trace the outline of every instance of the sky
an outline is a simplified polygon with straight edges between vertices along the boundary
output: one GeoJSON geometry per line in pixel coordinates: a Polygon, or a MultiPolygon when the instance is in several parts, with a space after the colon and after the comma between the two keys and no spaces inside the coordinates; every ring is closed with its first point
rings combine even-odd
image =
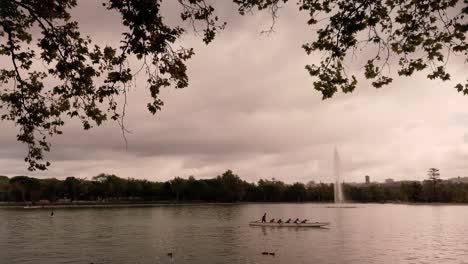
{"type": "MultiPolygon", "coordinates": [[[[425,78],[427,72],[404,78],[395,77],[393,84],[376,90],[362,76],[363,59],[373,51],[364,49],[360,55],[348,62],[348,71],[357,73],[359,82],[357,89],[351,94],[336,94],[332,99],[322,100],[321,94],[313,89],[313,79],[304,68],[305,64],[317,63],[323,55],[318,53],[307,56],[300,46],[315,37],[315,29],[306,25],[307,16],[299,13],[293,2],[280,10],[274,33],[266,35],[259,33],[270,26],[271,18],[266,12],[239,16],[234,5],[217,3],[218,15],[229,24],[208,47],[202,43],[201,37],[192,32],[185,35],[179,44],[194,48],[196,54],[188,63],[189,87],[179,90],[168,88],[161,93],[166,105],[154,117],[145,108],[150,99],[143,76],[138,76],[128,95],[126,116],[127,148],[117,123],[109,123],[85,132],[76,120],[68,122],[63,135],[54,137],[51,153],[47,155],[52,164],[47,171],[29,172],[24,159],[26,148],[16,140],[16,128],[10,123],[0,122],[0,175],[29,175],[41,178],[54,177],[61,179],[70,176],[89,178],[100,173],[112,173],[118,176],[152,180],[167,180],[177,176],[181,177],[212,178],[230,169],[249,182],[273,178],[287,182],[333,182],[333,149],[338,148],[344,180],[348,182],[364,182],[364,175],[369,175],[372,181],[382,181],[387,178],[398,180],[421,180],[427,177],[427,170],[432,167],[440,168],[442,178],[468,176],[468,97],[460,95],[452,86],[466,80],[468,68],[462,58],[451,57],[448,65],[453,82],[432,81],[425,78]]],[[[94,1],[80,1],[80,6],[72,12],[80,24],[83,34],[89,35],[99,44],[117,44],[122,28],[116,15],[108,12],[94,1]]],[[[177,3],[173,2],[164,8],[169,22],[177,22],[177,3]]]]}

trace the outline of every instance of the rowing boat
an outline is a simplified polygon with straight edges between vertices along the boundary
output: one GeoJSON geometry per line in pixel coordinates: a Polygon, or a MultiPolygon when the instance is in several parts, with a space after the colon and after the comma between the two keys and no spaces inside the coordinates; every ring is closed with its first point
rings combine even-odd
{"type": "Polygon", "coordinates": [[[275,223],[255,221],[254,222],[250,222],[249,225],[254,226],[260,226],[279,227],[322,227],[327,226],[331,223],[325,222],[319,222],[299,223],[275,223]]]}

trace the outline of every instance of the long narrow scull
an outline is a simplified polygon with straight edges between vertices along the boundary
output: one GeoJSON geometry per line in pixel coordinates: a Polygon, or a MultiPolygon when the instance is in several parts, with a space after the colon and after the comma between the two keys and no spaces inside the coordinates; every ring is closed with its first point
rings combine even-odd
{"type": "Polygon", "coordinates": [[[326,222],[319,222],[299,223],[280,223],[272,222],[274,223],[266,222],[255,221],[253,222],[249,222],[249,225],[254,226],[261,226],[280,227],[322,227],[330,225],[330,223],[326,222]]]}

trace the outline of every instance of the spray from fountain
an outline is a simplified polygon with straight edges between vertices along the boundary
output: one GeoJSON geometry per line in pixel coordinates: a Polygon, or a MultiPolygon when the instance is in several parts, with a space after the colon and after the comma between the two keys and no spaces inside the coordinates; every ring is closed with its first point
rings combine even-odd
{"type": "Polygon", "coordinates": [[[335,176],[334,193],[334,202],[337,203],[344,203],[345,201],[343,192],[342,188],[343,180],[341,179],[340,160],[337,148],[335,146],[334,153],[334,172],[335,176]]]}

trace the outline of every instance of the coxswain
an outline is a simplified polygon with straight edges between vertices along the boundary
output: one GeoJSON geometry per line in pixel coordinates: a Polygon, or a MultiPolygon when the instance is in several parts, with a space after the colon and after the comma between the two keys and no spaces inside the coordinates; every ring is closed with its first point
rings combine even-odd
{"type": "Polygon", "coordinates": [[[262,217],[261,222],[264,223],[266,222],[266,211],[262,217]]]}

